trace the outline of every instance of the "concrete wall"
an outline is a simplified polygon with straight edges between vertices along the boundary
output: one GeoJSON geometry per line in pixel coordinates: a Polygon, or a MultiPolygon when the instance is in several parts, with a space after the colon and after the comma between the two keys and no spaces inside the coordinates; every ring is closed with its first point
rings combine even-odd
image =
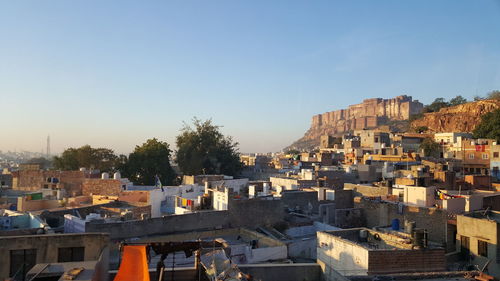
{"type": "Polygon", "coordinates": [[[296,239],[292,241],[288,244],[288,253],[289,257],[294,258],[298,258],[315,260],[317,256],[316,250],[317,240],[315,236],[300,239],[296,239]]]}
{"type": "Polygon", "coordinates": [[[36,249],[36,263],[54,263],[58,261],[58,248],[67,247],[85,247],[84,254],[84,260],[89,261],[98,260],[103,251],[108,251],[109,235],[100,233],[87,233],[83,234],[52,234],[24,236],[0,237],[0,268],[0,278],[3,279],[9,277],[10,265],[10,250],[32,249],[36,249]]]}
{"type": "Polygon", "coordinates": [[[431,207],[435,205],[435,187],[428,187],[408,186],[404,186],[404,201],[406,204],[410,204],[419,206],[424,207],[431,207]]]}
{"type": "Polygon", "coordinates": [[[271,185],[273,187],[280,186],[284,187],[285,190],[293,190],[298,189],[299,184],[297,179],[288,178],[274,177],[270,177],[271,185]]]}
{"type": "Polygon", "coordinates": [[[129,221],[108,223],[90,222],[86,224],[86,232],[104,232],[110,234],[111,239],[119,239],[154,235],[178,233],[199,230],[204,230],[219,229],[225,227],[255,227],[261,225],[273,225],[278,222],[283,221],[284,217],[284,210],[280,200],[234,200],[230,201],[230,208],[226,211],[205,211],[181,215],[171,215],[144,220],[135,220],[129,221]]]}
{"type": "Polygon", "coordinates": [[[146,220],[133,220],[129,221],[108,223],[88,222],[86,225],[86,231],[91,232],[99,231],[100,232],[109,233],[111,239],[120,239],[172,233],[179,232],[188,232],[196,230],[212,229],[224,227],[227,227],[229,223],[228,216],[228,211],[211,211],[209,212],[203,212],[180,215],[171,215],[158,218],[154,218],[146,220]]]}
{"type": "Polygon", "coordinates": [[[447,212],[455,214],[464,212],[466,207],[466,199],[464,198],[449,198],[451,199],[443,200],[442,202],[442,206],[447,212]]]}
{"type": "Polygon", "coordinates": [[[314,213],[318,213],[318,191],[285,191],[281,193],[281,199],[285,208],[286,207],[293,209],[298,208],[306,213],[310,212],[314,213]]]}
{"type": "Polygon", "coordinates": [[[325,277],[328,281],[330,278],[328,272],[332,272],[326,268],[330,268],[333,269],[339,273],[346,276],[355,275],[366,275],[368,271],[368,250],[355,243],[339,238],[341,237],[334,236],[325,232],[318,232],[317,235],[318,242],[317,249],[317,260],[322,266],[325,277]]]}
{"type": "Polygon", "coordinates": [[[282,200],[268,200],[252,199],[246,200],[230,200],[229,215],[229,222],[234,227],[248,226],[249,227],[255,227],[259,225],[267,225],[271,226],[284,220],[285,216],[284,206],[282,200]]]}

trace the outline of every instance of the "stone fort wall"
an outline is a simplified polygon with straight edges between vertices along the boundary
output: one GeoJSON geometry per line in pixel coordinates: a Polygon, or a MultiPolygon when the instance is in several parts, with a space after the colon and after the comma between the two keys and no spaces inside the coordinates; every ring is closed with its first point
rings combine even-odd
{"type": "Polygon", "coordinates": [[[388,120],[407,120],[411,115],[420,113],[424,105],[417,100],[413,100],[411,96],[402,95],[391,99],[374,98],[364,100],[363,103],[352,105],[345,109],[337,110],[313,116],[312,121],[312,128],[317,129],[324,127],[328,127],[333,128],[334,132],[344,132],[352,130],[356,130],[375,127],[384,123],[388,120]]]}

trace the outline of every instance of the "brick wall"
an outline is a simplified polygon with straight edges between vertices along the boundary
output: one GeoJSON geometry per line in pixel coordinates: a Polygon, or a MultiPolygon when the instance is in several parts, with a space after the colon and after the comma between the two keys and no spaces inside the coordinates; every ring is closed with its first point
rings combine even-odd
{"type": "Polygon", "coordinates": [[[382,274],[408,272],[423,272],[442,271],[446,270],[445,249],[424,249],[422,250],[383,250],[369,251],[368,258],[369,260],[368,265],[368,274],[382,274]]]}
{"type": "Polygon", "coordinates": [[[150,192],[148,191],[123,191],[118,194],[118,199],[119,201],[132,202],[137,202],[150,203],[150,192]]]}
{"type": "Polygon", "coordinates": [[[94,195],[101,195],[118,196],[121,191],[121,181],[113,179],[86,179],[82,185],[82,191],[83,195],[87,196],[94,195]]]}
{"type": "Polygon", "coordinates": [[[54,171],[32,170],[26,170],[13,173],[13,189],[22,190],[37,190],[43,188],[43,184],[47,184],[47,178],[51,177],[58,178],[60,183],[64,188],[69,196],[74,196],[81,195],[82,189],[82,183],[88,176],[86,172],[78,171],[54,171]]]}

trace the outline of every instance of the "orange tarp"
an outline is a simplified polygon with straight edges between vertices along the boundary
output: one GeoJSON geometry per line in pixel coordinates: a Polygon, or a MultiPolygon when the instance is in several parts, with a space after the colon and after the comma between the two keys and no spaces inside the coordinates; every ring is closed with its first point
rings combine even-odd
{"type": "Polygon", "coordinates": [[[147,259],[146,250],[146,246],[124,246],[122,257],[122,261],[119,268],[117,275],[115,277],[114,281],[150,281],[147,259]]]}

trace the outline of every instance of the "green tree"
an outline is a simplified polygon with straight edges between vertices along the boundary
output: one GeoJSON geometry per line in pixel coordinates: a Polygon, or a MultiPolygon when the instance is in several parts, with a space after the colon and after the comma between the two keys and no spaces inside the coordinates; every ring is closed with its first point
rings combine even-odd
{"type": "Polygon", "coordinates": [[[459,95],[455,97],[450,100],[449,104],[452,106],[454,106],[467,103],[467,101],[463,96],[459,95]]]}
{"type": "Polygon", "coordinates": [[[475,138],[485,138],[494,139],[500,142],[500,109],[495,110],[486,114],[481,117],[481,121],[478,125],[473,132],[475,138]]]}
{"type": "Polygon", "coordinates": [[[86,145],[79,148],[69,148],[64,151],[61,156],[54,157],[54,168],[64,170],[76,170],[82,167],[90,169],[97,169],[104,172],[109,172],[114,171],[117,164],[118,156],[115,155],[113,150],[105,148],[93,148],[89,145],[86,145]]]}
{"type": "Polygon", "coordinates": [[[148,140],[140,146],[136,146],[133,152],[129,154],[128,160],[125,156],[120,156],[122,163],[120,167],[121,172],[133,182],[140,185],[156,185],[156,176],[158,176],[163,186],[164,185],[171,185],[176,175],[170,164],[170,156],[172,151],[170,149],[168,143],[159,141],[155,138],[148,140]]]}
{"type": "Polygon", "coordinates": [[[500,100],[500,92],[499,90],[495,90],[490,92],[487,94],[487,99],[495,99],[500,100]]]}
{"type": "Polygon", "coordinates": [[[428,129],[428,127],[426,126],[420,126],[416,128],[415,127],[415,132],[420,133],[426,132],[428,129]]]}
{"type": "Polygon", "coordinates": [[[238,151],[238,143],[233,141],[232,137],[223,135],[220,131],[220,126],[213,125],[211,120],[202,121],[194,117],[193,121],[194,129],[186,124],[176,139],[177,150],[176,157],[176,161],[181,171],[186,175],[209,174],[214,174],[237,175],[242,169],[242,164],[240,160],[240,155],[238,151]]]}
{"type": "Polygon", "coordinates": [[[435,158],[439,157],[440,151],[440,145],[437,143],[431,138],[425,138],[420,145],[419,149],[420,148],[424,152],[424,156],[437,157],[435,158]]]}
{"type": "Polygon", "coordinates": [[[423,112],[436,112],[440,110],[442,108],[448,107],[451,105],[447,102],[446,102],[444,98],[437,98],[429,105],[425,106],[423,112]]]}
{"type": "Polygon", "coordinates": [[[479,101],[484,100],[484,98],[478,95],[475,95],[473,98],[474,101],[479,101]]]}

